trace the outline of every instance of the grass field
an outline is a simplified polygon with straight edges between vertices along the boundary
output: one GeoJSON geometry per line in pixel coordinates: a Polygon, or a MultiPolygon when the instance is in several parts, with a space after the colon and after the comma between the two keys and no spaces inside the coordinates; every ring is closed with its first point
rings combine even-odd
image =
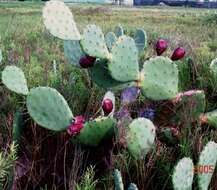
{"type": "MultiPolygon", "coordinates": [[[[87,187],[80,190],[92,190],[90,183],[92,183],[94,174],[97,181],[97,189],[114,189],[114,184],[112,174],[113,169],[117,167],[122,171],[124,182],[126,186],[131,182],[135,182],[141,190],[167,190],[172,189],[171,176],[175,165],[179,159],[185,156],[191,156],[195,162],[203,146],[209,139],[217,141],[217,131],[208,126],[201,128],[197,123],[192,126],[187,120],[183,125],[189,133],[184,135],[178,144],[170,146],[160,142],[160,156],[154,152],[144,161],[133,161],[125,151],[117,148],[111,153],[103,146],[96,148],[89,148],[72,145],[65,134],[52,133],[47,130],[36,127],[35,123],[30,119],[26,111],[24,97],[12,93],[0,83],[0,148],[5,151],[12,140],[13,117],[16,110],[20,109],[24,112],[25,126],[19,148],[15,177],[13,185],[15,189],[45,189],[49,190],[60,189],[79,189],[76,184],[81,184],[81,175],[85,176],[83,182],[87,187]],[[104,159],[109,157],[111,163],[106,165],[104,159]],[[91,165],[95,166],[94,170],[86,168],[91,165]],[[83,175],[87,169],[86,175],[83,175]]],[[[184,8],[156,7],[147,7],[133,8],[96,5],[77,5],[70,5],[80,32],[88,24],[93,23],[99,25],[105,33],[114,30],[115,26],[122,24],[126,34],[132,35],[136,28],[143,28],[147,32],[148,40],[148,47],[141,61],[154,55],[153,45],[158,38],[164,38],[168,40],[170,45],[165,55],[169,57],[176,46],[184,46],[188,55],[179,63],[180,75],[180,91],[195,89],[204,89],[206,94],[206,111],[212,110],[217,107],[217,83],[209,73],[209,65],[212,60],[217,57],[217,31],[216,27],[217,21],[216,10],[184,8]]],[[[83,114],[87,117],[96,112],[100,106],[102,97],[105,91],[91,83],[87,72],[73,67],[65,61],[62,41],[52,36],[46,31],[42,21],[42,3],[0,3],[0,48],[3,53],[3,60],[0,66],[0,71],[7,65],[17,65],[23,69],[30,87],[41,86],[50,86],[58,89],[68,102],[75,115],[83,114]],[[53,75],[53,63],[55,59],[60,75],[57,77],[53,75]]],[[[212,190],[217,190],[217,173],[215,173],[211,184],[212,190]]],[[[144,104],[142,99],[130,108],[133,110],[144,104]]],[[[156,121],[156,125],[167,126],[167,121],[156,121]]],[[[165,101],[158,104],[158,110],[165,109],[165,101]]],[[[194,182],[194,190],[199,189],[194,182]]],[[[110,148],[110,141],[105,143],[110,148]]],[[[11,181],[6,181],[6,187],[11,181]]],[[[117,93],[118,99],[121,94],[117,93]]]]}

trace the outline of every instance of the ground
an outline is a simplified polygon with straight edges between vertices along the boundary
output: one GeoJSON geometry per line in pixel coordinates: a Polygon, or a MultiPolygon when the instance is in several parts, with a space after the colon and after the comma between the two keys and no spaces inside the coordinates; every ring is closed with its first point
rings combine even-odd
{"type": "MultiPolygon", "coordinates": [[[[170,176],[177,160],[185,156],[191,156],[196,161],[198,157],[198,151],[208,139],[217,140],[217,132],[209,127],[197,130],[195,126],[190,129],[191,133],[178,145],[174,147],[163,147],[163,152],[159,158],[154,155],[150,155],[146,165],[140,162],[132,162],[128,155],[118,153],[112,156],[113,162],[105,171],[102,162],[102,155],[106,157],[108,153],[104,151],[100,152],[103,148],[97,149],[91,149],[72,146],[65,135],[53,134],[46,130],[37,127],[29,118],[25,108],[24,97],[16,95],[10,92],[0,83],[0,144],[3,150],[12,141],[12,123],[14,112],[21,107],[25,120],[25,130],[20,144],[18,163],[25,165],[24,169],[18,168],[22,174],[17,183],[18,189],[37,189],[41,188],[46,189],[67,189],[67,186],[74,187],[74,182],[79,183],[80,177],[86,168],[88,164],[96,165],[96,178],[98,182],[99,189],[113,189],[112,168],[119,167],[122,171],[125,185],[132,181],[138,184],[139,189],[163,190],[172,189],[170,176]],[[177,147],[181,148],[177,154],[177,147]]],[[[169,49],[165,56],[170,56],[173,50],[179,46],[185,47],[187,52],[186,58],[180,62],[180,66],[183,71],[180,76],[180,90],[204,89],[207,97],[207,111],[217,107],[216,99],[217,93],[217,85],[208,71],[208,66],[212,60],[217,57],[217,32],[216,27],[217,21],[216,10],[186,8],[156,7],[148,7],[130,8],[105,5],[75,4],[69,4],[74,16],[78,27],[81,32],[86,25],[92,23],[99,25],[105,33],[114,30],[115,26],[122,25],[126,34],[133,34],[136,28],[142,28],[147,32],[148,40],[148,46],[142,59],[146,59],[154,55],[153,45],[158,38],[166,38],[169,42],[169,49]]],[[[83,114],[87,116],[98,111],[103,93],[105,92],[91,83],[87,73],[70,66],[64,58],[62,41],[53,37],[45,30],[42,20],[42,10],[43,4],[37,3],[0,3],[0,47],[3,53],[3,59],[0,69],[1,71],[5,65],[14,64],[24,69],[30,87],[49,85],[58,89],[69,103],[75,115],[83,114]],[[52,75],[52,64],[54,59],[56,61],[60,74],[57,78],[52,75]]],[[[216,175],[212,184],[213,190],[217,188],[216,175]]]]}

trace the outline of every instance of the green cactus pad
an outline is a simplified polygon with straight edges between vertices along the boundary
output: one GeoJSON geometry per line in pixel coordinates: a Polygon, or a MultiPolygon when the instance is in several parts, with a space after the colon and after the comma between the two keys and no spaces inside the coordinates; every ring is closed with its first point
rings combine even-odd
{"type": "Polygon", "coordinates": [[[27,85],[27,82],[23,72],[21,69],[15,66],[6,66],[2,73],[2,81],[5,86],[12,91],[13,91],[19,94],[27,95],[29,92],[27,85]]]}
{"type": "Polygon", "coordinates": [[[189,158],[185,157],[180,160],[175,168],[172,178],[172,179],[174,190],[190,190],[192,189],[192,185],[194,173],[194,166],[192,160],[189,158]]]}
{"type": "Polygon", "coordinates": [[[114,80],[111,76],[107,67],[106,63],[102,62],[101,60],[97,60],[97,61],[93,68],[92,66],[89,70],[89,73],[93,82],[94,82],[100,87],[109,90],[116,91],[121,90],[128,87],[137,85],[134,83],[136,82],[121,82],[114,80]]]}
{"type": "Polygon", "coordinates": [[[120,36],[124,35],[124,31],[122,26],[118,25],[120,26],[116,26],[114,31],[115,35],[119,38],[120,36]]]}
{"type": "MultiPolygon", "coordinates": [[[[106,93],[103,98],[103,99],[102,103],[105,99],[110,99],[111,100],[113,104],[113,108],[112,112],[107,116],[109,116],[113,117],[115,110],[115,95],[110,91],[106,92],[106,93]]],[[[105,114],[102,109],[102,113],[103,117],[105,114]]]]}
{"type": "Polygon", "coordinates": [[[85,53],[91,56],[99,58],[104,58],[106,59],[110,57],[106,44],[103,32],[102,31],[98,26],[94,25],[87,25],[87,26],[84,31],[83,35],[83,39],[81,40],[81,44],[85,53]]]}
{"type": "Polygon", "coordinates": [[[52,88],[46,87],[36,87],[38,88],[31,89],[29,94],[27,97],[27,108],[30,115],[37,124],[41,126],[51,130],[58,131],[65,130],[69,126],[72,121],[73,117],[73,115],[66,101],[62,95],[56,90],[52,88]]]}
{"type": "Polygon", "coordinates": [[[17,110],[15,114],[14,113],[13,125],[13,129],[12,133],[13,139],[14,142],[19,143],[19,142],[21,138],[24,126],[24,121],[22,113],[20,110],[17,110]]]}
{"type": "Polygon", "coordinates": [[[47,1],[43,9],[43,20],[46,28],[48,29],[51,34],[61,39],[66,40],[80,40],[81,38],[81,36],[77,28],[72,14],[70,10],[63,2],[55,0],[47,1]]]}
{"type": "Polygon", "coordinates": [[[134,119],[129,126],[129,130],[127,133],[127,138],[126,136],[128,149],[132,156],[136,159],[144,159],[146,155],[153,146],[155,138],[156,133],[155,132],[155,127],[153,123],[149,120],[145,118],[136,118],[138,119],[134,119]]]}
{"type": "Polygon", "coordinates": [[[78,142],[84,145],[92,146],[96,146],[104,139],[111,137],[114,132],[114,129],[116,125],[116,121],[114,118],[100,117],[98,118],[94,119],[96,120],[86,122],[79,135],[78,135],[74,138],[74,142],[78,142]]]}
{"type": "Polygon", "coordinates": [[[144,75],[144,79],[142,80],[142,84],[141,89],[142,87],[142,93],[147,97],[153,100],[164,100],[174,98],[178,92],[178,70],[176,64],[172,64],[174,63],[168,58],[159,56],[155,58],[152,58],[144,63],[143,68],[141,75],[144,75]]]}
{"type": "Polygon", "coordinates": [[[217,128],[217,110],[213,110],[213,111],[205,113],[204,116],[206,119],[208,124],[216,128],[217,128]]]}
{"type": "Polygon", "coordinates": [[[121,36],[114,45],[111,52],[112,53],[112,57],[110,62],[108,65],[108,67],[111,73],[111,75],[114,79],[122,82],[133,81],[138,80],[139,74],[138,54],[138,51],[136,45],[134,41],[131,37],[125,36],[121,36]]]}
{"type": "Polygon", "coordinates": [[[76,40],[64,40],[64,54],[67,60],[72,64],[76,66],[80,67],[80,66],[79,62],[81,58],[85,56],[85,54],[82,49],[80,45],[80,42],[76,40]]]}
{"type": "Polygon", "coordinates": [[[212,61],[210,65],[210,68],[212,72],[216,75],[217,75],[217,58],[213,60],[212,61]]]}
{"type": "Polygon", "coordinates": [[[106,44],[109,51],[111,51],[111,50],[113,46],[117,40],[117,38],[113,32],[108,32],[105,37],[106,44]]]}
{"type": "Polygon", "coordinates": [[[115,186],[115,190],[124,190],[124,187],[121,174],[119,170],[117,169],[115,169],[114,172],[114,176],[115,186]]]}
{"type": "Polygon", "coordinates": [[[147,37],[146,32],[142,29],[137,29],[134,37],[134,40],[136,44],[139,54],[143,53],[145,48],[147,47],[147,37]]]}
{"type": "Polygon", "coordinates": [[[128,188],[128,190],[138,190],[138,186],[137,188],[136,184],[132,183],[131,182],[128,188]]]}
{"type": "Polygon", "coordinates": [[[211,173],[210,171],[206,173],[205,170],[201,173],[198,173],[199,185],[200,189],[203,190],[208,190],[209,185],[211,181],[212,176],[217,162],[217,144],[215,142],[211,141],[204,147],[204,148],[200,155],[199,160],[198,166],[207,167],[212,167],[213,171],[211,173]]]}

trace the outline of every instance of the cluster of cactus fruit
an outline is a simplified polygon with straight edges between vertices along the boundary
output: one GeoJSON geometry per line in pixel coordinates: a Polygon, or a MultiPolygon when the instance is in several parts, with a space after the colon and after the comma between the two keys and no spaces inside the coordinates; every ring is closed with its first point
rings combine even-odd
{"type": "MultiPolygon", "coordinates": [[[[108,32],[105,36],[100,28],[95,25],[88,25],[81,35],[77,27],[72,14],[68,7],[61,1],[52,0],[47,2],[43,9],[43,18],[46,29],[48,29],[50,33],[64,41],[64,53],[67,60],[74,66],[87,69],[92,81],[102,88],[108,90],[103,98],[101,108],[102,111],[100,116],[91,120],[80,115],[74,116],[65,99],[57,90],[49,87],[37,87],[29,90],[26,79],[22,70],[14,66],[7,66],[2,73],[2,82],[11,90],[19,94],[26,96],[26,106],[29,114],[38,125],[53,131],[65,131],[72,136],[72,142],[90,146],[98,146],[102,140],[110,137],[116,133],[117,120],[114,115],[115,109],[115,97],[112,91],[122,90],[121,101],[123,105],[128,104],[137,98],[140,92],[147,98],[155,101],[162,100],[171,100],[176,106],[178,115],[182,117],[182,109],[186,104],[191,105],[190,116],[193,122],[198,120],[202,123],[207,123],[217,127],[217,111],[204,113],[205,107],[205,96],[204,91],[195,90],[179,93],[178,86],[178,69],[177,65],[174,61],[180,60],[185,54],[185,49],[181,47],[176,48],[172,54],[171,58],[161,56],[168,48],[168,42],[163,39],[158,40],[154,47],[158,56],[145,61],[141,70],[139,66],[139,56],[142,55],[147,45],[147,37],[146,32],[142,29],[137,29],[133,38],[124,34],[124,29],[120,26],[116,27],[114,32],[108,32]]],[[[156,136],[156,129],[153,123],[155,113],[154,109],[149,108],[140,112],[140,117],[132,120],[126,128],[127,130],[126,137],[127,147],[131,155],[136,159],[144,159],[149,151],[153,148],[156,136]]],[[[193,177],[193,164],[191,158],[184,158],[178,163],[173,176],[173,180],[174,188],[178,190],[191,189],[193,177]],[[183,184],[182,188],[179,184],[183,184]]],[[[199,164],[209,163],[215,166],[217,155],[217,146],[214,142],[210,142],[201,154],[199,164]]],[[[202,190],[207,190],[212,175],[199,175],[199,183],[202,190]]],[[[120,172],[115,169],[115,182],[117,190],[124,188],[121,177],[120,172]]],[[[210,64],[210,68],[217,76],[217,61],[215,60],[210,64]]],[[[136,184],[130,184],[129,190],[137,189],[136,184]]]]}

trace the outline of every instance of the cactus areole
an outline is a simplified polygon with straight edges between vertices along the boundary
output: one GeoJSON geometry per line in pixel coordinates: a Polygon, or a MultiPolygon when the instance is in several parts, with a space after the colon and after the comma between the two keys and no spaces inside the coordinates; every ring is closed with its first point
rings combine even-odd
{"type": "Polygon", "coordinates": [[[183,47],[179,47],[175,49],[171,57],[172,60],[175,61],[182,59],[185,55],[185,53],[186,53],[184,48],[183,47]]]}
{"type": "Polygon", "coordinates": [[[88,55],[83,57],[79,60],[79,61],[80,66],[83,68],[88,68],[93,66],[96,59],[97,58],[88,55]]]}
{"type": "Polygon", "coordinates": [[[165,50],[166,50],[168,46],[168,42],[167,41],[163,39],[159,39],[155,45],[155,49],[158,56],[162,55],[165,50]]]}
{"type": "Polygon", "coordinates": [[[111,99],[107,98],[108,99],[104,99],[102,103],[102,108],[105,114],[108,115],[112,112],[113,108],[113,104],[111,99]]]}
{"type": "Polygon", "coordinates": [[[84,124],[85,120],[83,116],[76,116],[71,124],[68,128],[67,130],[68,134],[74,136],[79,134],[81,130],[84,126],[84,124]]]}

